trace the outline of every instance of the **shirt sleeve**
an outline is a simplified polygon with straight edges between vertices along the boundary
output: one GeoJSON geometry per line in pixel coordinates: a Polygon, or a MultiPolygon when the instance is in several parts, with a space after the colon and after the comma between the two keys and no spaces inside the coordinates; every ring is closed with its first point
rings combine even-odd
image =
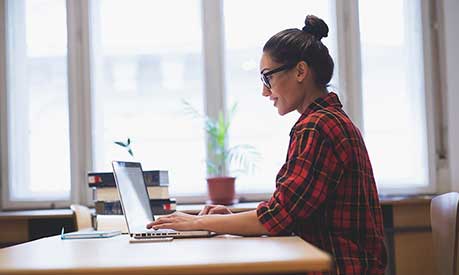
{"type": "Polygon", "coordinates": [[[276,189],[269,201],[260,203],[257,208],[257,215],[259,220],[272,235],[288,234],[292,232],[295,220],[300,219],[306,219],[318,208],[322,205],[331,191],[335,189],[343,174],[343,167],[339,164],[332,146],[328,140],[321,136],[317,129],[309,128],[299,132],[295,132],[295,136],[290,145],[289,152],[289,158],[279,171],[276,182],[276,189]]]}

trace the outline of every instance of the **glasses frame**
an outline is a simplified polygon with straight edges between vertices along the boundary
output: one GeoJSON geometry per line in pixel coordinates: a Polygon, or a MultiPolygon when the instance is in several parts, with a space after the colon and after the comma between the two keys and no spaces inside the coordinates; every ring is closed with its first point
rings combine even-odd
{"type": "Polygon", "coordinates": [[[261,80],[263,84],[266,88],[271,89],[271,85],[270,83],[269,76],[282,71],[291,69],[292,68],[296,66],[296,63],[291,63],[293,64],[285,64],[281,66],[265,72],[261,72],[260,75],[261,80]]]}

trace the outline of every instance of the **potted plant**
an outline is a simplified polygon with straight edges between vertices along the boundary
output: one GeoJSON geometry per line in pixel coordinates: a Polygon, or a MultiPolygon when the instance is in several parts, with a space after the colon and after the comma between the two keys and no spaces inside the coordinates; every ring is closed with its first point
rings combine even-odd
{"type": "Polygon", "coordinates": [[[218,204],[229,205],[237,202],[235,195],[235,183],[236,177],[232,175],[253,171],[255,164],[255,160],[259,158],[259,154],[253,146],[247,145],[239,145],[228,147],[228,136],[231,123],[238,104],[234,104],[226,116],[220,111],[216,120],[200,113],[194,108],[187,101],[183,100],[185,107],[187,113],[204,120],[204,128],[206,132],[208,140],[208,158],[206,162],[207,170],[207,182],[208,194],[211,204],[218,204]]]}

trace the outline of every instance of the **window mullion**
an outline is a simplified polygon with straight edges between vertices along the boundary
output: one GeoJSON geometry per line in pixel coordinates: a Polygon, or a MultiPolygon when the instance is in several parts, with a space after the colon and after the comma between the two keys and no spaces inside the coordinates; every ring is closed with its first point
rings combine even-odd
{"type": "Polygon", "coordinates": [[[8,157],[7,134],[7,118],[6,87],[6,10],[5,8],[6,4],[6,0],[0,0],[0,71],[0,209],[2,209],[6,200],[9,198],[7,196],[8,192],[8,168],[7,161],[8,157]]]}
{"type": "MultiPolygon", "coordinates": [[[[225,94],[224,71],[224,37],[223,14],[223,2],[220,0],[202,0],[202,15],[204,70],[204,91],[205,113],[212,118],[217,118],[220,111],[225,112],[225,94]]],[[[213,159],[213,153],[208,151],[206,156],[210,159],[213,159]]]]}
{"type": "Polygon", "coordinates": [[[436,73],[438,70],[438,61],[436,64],[433,58],[434,50],[433,39],[432,37],[435,32],[434,27],[432,24],[431,11],[434,7],[430,5],[430,1],[421,1],[421,20],[422,24],[421,28],[422,32],[423,51],[424,71],[424,91],[425,101],[427,140],[428,149],[429,175],[430,180],[429,192],[434,192],[436,189],[436,183],[439,179],[437,176],[437,168],[444,168],[439,165],[443,154],[443,147],[441,141],[442,134],[441,131],[441,123],[435,123],[442,120],[442,116],[440,110],[435,111],[438,107],[437,103],[441,100],[441,96],[435,97],[434,95],[434,91],[440,91],[439,94],[441,94],[441,89],[439,86],[439,77],[436,73]]]}
{"type": "Polygon", "coordinates": [[[363,133],[364,131],[362,97],[361,59],[360,40],[359,21],[358,0],[343,1],[335,0],[335,6],[337,27],[338,45],[339,85],[340,91],[343,96],[343,102],[344,108],[354,122],[363,133]]]}
{"type": "Polygon", "coordinates": [[[91,166],[91,103],[90,61],[89,28],[89,3],[87,0],[77,1],[67,0],[68,28],[68,58],[69,100],[70,137],[71,167],[71,201],[75,203],[87,204],[89,197],[88,189],[86,183],[86,176],[87,172],[91,166]]]}

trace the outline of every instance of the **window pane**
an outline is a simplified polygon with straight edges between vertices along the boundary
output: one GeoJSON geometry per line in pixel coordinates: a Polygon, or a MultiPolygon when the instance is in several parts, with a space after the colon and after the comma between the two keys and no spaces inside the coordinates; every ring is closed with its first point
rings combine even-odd
{"type": "Polygon", "coordinates": [[[141,161],[144,169],[164,169],[170,172],[170,189],[173,195],[181,194],[205,192],[205,139],[202,125],[186,113],[182,100],[187,100],[198,110],[203,110],[203,64],[202,57],[200,0],[180,1],[176,0],[164,1],[137,0],[121,1],[92,1],[93,60],[95,76],[95,85],[93,107],[94,169],[100,171],[111,171],[111,160],[129,159],[141,161]],[[134,157],[130,156],[124,148],[114,144],[115,141],[126,141],[129,136],[134,157]]]}
{"type": "MultiPolygon", "coordinates": [[[[329,37],[322,40],[330,48],[331,54],[335,53],[336,32],[332,18],[329,1],[319,1],[291,0],[287,1],[263,0],[252,1],[234,0],[226,0],[224,4],[226,51],[225,69],[226,75],[226,83],[229,106],[237,102],[238,106],[231,128],[230,145],[246,144],[254,146],[260,154],[261,159],[255,163],[257,167],[254,173],[238,176],[237,183],[238,192],[270,192],[274,190],[276,174],[285,161],[288,146],[290,129],[299,117],[299,113],[293,112],[283,117],[279,116],[276,109],[268,99],[262,96],[262,85],[259,75],[259,64],[264,44],[271,36],[280,31],[289,28],[303,28],[306,15],[313,14],[324,19],[330,29],[329,37]]],[[[336,83],[334,78],[331,83],[336,83]]]]}
{"type": "Polygon", "coordinates": [[[383,188],[392,188],[412,186],[425,186],[429,183],[424,77],[422,29],[420,0],[413,0],[369,1],[359,1],[359,6],[361,33],[364,122],[365,136],[366,142],[371,158],[377,183],[383,188]],[[386,14],[390,14],[389,21],[386,14]]]}
{"type": "Polygon", "coordinates": [[[8,102],[8,111],[10,200],[37,200],[68,199],[70,194],[70,169],[68,103],[67,78],[67,50],[66,5],[66,0],[37,0],[33,1],[17,0],[7,2],[7,8],[8,88],[7,92],[8,102]]]}

